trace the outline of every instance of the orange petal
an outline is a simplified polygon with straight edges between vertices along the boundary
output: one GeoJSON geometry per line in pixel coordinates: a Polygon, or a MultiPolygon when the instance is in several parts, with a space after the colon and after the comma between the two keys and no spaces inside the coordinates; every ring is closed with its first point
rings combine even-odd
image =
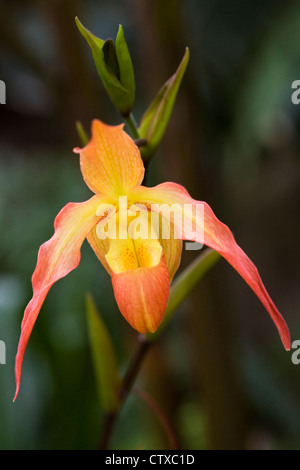
{"type": "Polygon", "coordinates": [[[162,254],[160,262],[157,266],[151,267],[142,267],[128,271],[116,273],[111,272],[112,283],[116,300],[121,313],[131,326],[140,333],[152,333],[156,331],[160,324],[163,318],[167,308],[170,288],[169,277],[169,272],[162,254]]]}
{"type": "Polygon", "coordinates": [[[157,239],[140,239],[132,240],[129,236],[126,240],[110,240],[110,248],[106,256],[111,272],[112,283],[116,300],[122,314],[132,327],[141,333],[153,332],[157,329],[163,318],[167,307],[170,287],[169,274],[164,258],[161,245],[157,239]]]}
{"type": "Polygon", "coordinates": [[[107,125],[98,120],[94,120],[92,124],[92,139],[83,149],[75,148],[74,153],[80,153],[80,164],[84,180],[91,190],[95,193],[110,195],[125,195],[129,188],[142,182],[144,174],[144,168],[140,153],[137,147],[127,133],[123,131],[124,125],[112,126],[107,125]]]}
{"type": "MultiPolygon", "coordinates": [[[[157,233],[159,237],[159,241],[162,247],[166,264],[169,270],[170,282],[171,283],[176,272],[180,264],[182,251],[182,240],[174,237],[175,234],[174,225],[169,223],[166,219],[158,214],[159,217],[158,222],[159,227],[158,228],[157,233]]],[[[154,214],[149,211],[150,217],[152,221],[152,226],[155,226],[157,222],[153,216],[154,214]]]]}
{"type": "Polygon", "coordinates": [[[174,222],[176,225],[178,236],[184,239],[196,241],[204,244],[214,249],[222,255],[233,267],[241,276],[255,293],[262,303],[272,318],[279,332],[284,347],[289,350],[291,346],[290,334],[287,325],[269,295],[260,277],[256,267],[248,257],[238,245],[228,227],[218,220],[211,209],[206,203],[194,200],[182,186],[174,183],[165,183],[152,188],[148,188],[140,186],[132,189],[129,196],[138,202],[150,205],[155,204],[160,204],[162,211],[167,218],[171,205],[174,209],[174,222]],[[182,221],[192,222],[197,228],[196,232],[190,224],[182,223],[182,221]],[[197,213],[196,211],[197,205],[201,210],[197,213]],[[162,204],[166,204],[164,209],[162,204]],[[193,209],[193,214],[189,209],[193,209]],[[178,214],[182,216],[177,218],[178,214]]]}
{"type": "Polygon", "coordinates": [[[24,314],[21,327],[21,332],[16,359],[15,370],[17,388],[16,386],[15,400],[19,391],[22,365],[26,347],[32,330],[40,310],[48,292],[53,284],[78,266],[80,259],[80,248],[87,234],[100,218],[96,216],[97,207],[104,200],[99,196],[94,196],[88,201],[81,203],[69,203],[60,211],[55,220],[54,226],[55,232],[51,239],[49,240],[40,247],[36,267],[32,277],[33,296],[26,308],[24,314]]]}

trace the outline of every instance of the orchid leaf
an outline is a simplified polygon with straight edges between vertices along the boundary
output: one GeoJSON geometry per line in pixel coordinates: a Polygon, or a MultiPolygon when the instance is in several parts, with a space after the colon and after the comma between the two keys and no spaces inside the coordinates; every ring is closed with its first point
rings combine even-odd
{"type": "Polygon", "coordinates": [[[86,306],[89,335],[96,378],[99,395],[104,411],[108,413],[111,413],[116,411],[119,405],[119,398],[118,394],[121,381],[118,369],[116,357],[109,333],[96,307],[93,299],[89,293],[86,300],[86,306]]]}
{"type": "Polygon", "coordinates": [[[141,152],[144,159],[145,160],[149,159],[153,154],[159,145],[164,134],[171,115],[178,91],[189,60],[189,50],[187,47],[184,56],[177,70],[162,87],[142,117],[138,130],[139,136],[147,141],[147,144],[141,148],[141,152]]]}

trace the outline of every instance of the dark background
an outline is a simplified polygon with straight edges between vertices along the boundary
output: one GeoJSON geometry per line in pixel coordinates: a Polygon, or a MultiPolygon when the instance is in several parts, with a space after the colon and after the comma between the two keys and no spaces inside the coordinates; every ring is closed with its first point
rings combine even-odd
{"type": "MultiPolygon", "coordinates": [[[[121,370],[125,369],[136,340],[136,335],[119,313],[115,303],[109,278],[85,241],[80,267],[53,287],[43,307],[26,350],[20,395],[14,404],[14,363],[23,311],[32,294],[30,279],[35,266],[38,247],[53,234],[53,218],[68,201],[84,201],[91,195],[82,180],[77,157],[71,149],[80,144],[74,123],[80,119],[87,129],[94,117],[111,124],[121,123],[121,119],[106,95],[96,71],[88,45],[77,30],[74,19],[77,15],[85,26],[103,39],[116,36],[119,24],[123,25],[135,69],[137,93],[134,113],[137,120],[165,80],[176,70],[187,45],[190,49],[191,57],[165,137],[149,168],[149,183],[153,185],[165,181],[175,181],[185,186],[194,198],[207,201],[220,219],[232,229],[238,242],[256,264],[270,294],[289,325],[293,342],[300,337],[299,307],[300,213],[300,107],[291,103],[292,82],[300,78],[300,2],[272,0],[193,0],[63,1],[0,1],[0,79],[6,83],[6,105],[0,106],[0,339],[6,343],[6,365],[0,365],[0,449],[92,449],[98,445],[102,422],[102,410],[98,400],[86,326],[85,297],[87,290],[92,292],[114,342],[121,370]]],[[[300,367],[291,362],[291,353],[283,349],[275,327],[256,297],[228,264],[221,259],[178,310],[162,340],[149,352],[137,383],[154,397],[176,428],[182,449],[300,449],[300,367]]],[[[169,444],[156,418],[143,402],[132,395],[119,417],[111,445],[115,449],[166,449],[169,444]]],[[[195,253],[184,251],[181,269],[194,258],[195,253]]]]}

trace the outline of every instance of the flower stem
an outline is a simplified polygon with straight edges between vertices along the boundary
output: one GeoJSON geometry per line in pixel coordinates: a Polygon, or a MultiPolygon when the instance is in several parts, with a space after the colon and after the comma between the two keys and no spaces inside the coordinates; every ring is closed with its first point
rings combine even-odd
{"type": "Polygon", "coordinates": [[[119,406],[114,414],[107,414],[104,421],[101,448],[103,450],[107,449],[112,431],[116,420],[121,409],[128,395],[131,391],[146,354],[152,345],[156,343],[166,326],[169,322],[174,312],[178,306],[193,289],[197,283],[218,260],[220,256],[214,250],[208,249],[205,252],[198,256],[194,262],[179,275],[172,286],[167,311],[164,320],[155,334],[139,335],[137,345],[123,379],[119,394],[119,406]]]}
{"type": "Polygon", "coordinates": [[[117,417],[117,413],[106,413],[104,417],[103,429],[102,433],[101,440],[99,447],[100,450],[106,450],[108,447],[109,442],[112,431],[117,417]]]}
{"type": "Polygon", "coordinates": [[[124,401],[131,390],[136,378],[139,371],[144,358],[151,344],[145,335],[139,335],[137,345],[130,364],[125,374],[120,392],[120,400],[124,401]]]}
{"type": "Polygon", "coordinates": [[[140,138],[137,125],[133,115],[134,114],[130,113],[126,116],[123,116],[124,119],[132,135],[133,140],[134,139],[138,139],[140,138]]]}
{"type": "Polygon", "coordinates": [[[115,422],[124,403],[126,399],[132,388],[141,366],[143,362],[145,356],[151,345],[151,342],[147,339],[146,335],[139,335],[137,344],[130,363],[126,372],[123,379],[119,394],[120,399],[119,404],[118,410],[114,413],[109,413],[104,417],[103,430],[100,445],[100,450],[106,450],[108,446],[115,422]]]}
{"type": "Polygon", "coordinates": [[[107,449],[112,431],[116,420],[123,405],[128,395],[131,391],[146,354],[152,345],[156,344],[169,322],[174,312],[184,299],[193,289],[201,278],[213,267],[220,257],[218,253],[210,249],[206,249],[203,253],[196,258],[175,280],[171,289],[168,307],[163,321],[156,333],[143,335],[139,335],[137,345],[123,379],[119,394],[119,406],[114,414],[107,414],[104,420],[102,441],[100,449],[104,450],[107,449]]]}

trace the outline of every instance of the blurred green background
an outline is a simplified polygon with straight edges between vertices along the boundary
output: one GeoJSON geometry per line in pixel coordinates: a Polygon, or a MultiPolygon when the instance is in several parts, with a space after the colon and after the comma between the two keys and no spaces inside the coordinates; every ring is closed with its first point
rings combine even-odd
{"type": "MultiPolygon", "coordinates": [[[[238,242],[257,265],[268,290],[290,327],[292,340],[300,339],[300,240],[300,107],[291,103],[292,82],[300,78],[300,10],[298,1],[259,0],[126,0],[122,1],[60,0],[0,0],[0,79],[6,83],[6,104],[0,108],[0,338],[6,345],[6,364],[0,365],[0,449],[92,449],[98,446],[103,418],[98,399],[86,324],[85,294],[92,292],[114,342],[121,370],[125,368],[136,342],[136,335],[119,313],[115,303],[109,278],[85,241],[80,267],[53,287],[42,309],[26,351],[20,395],[14,404],[14,363],[23,311],[31,296],[31,279],[39,246],[53,234],[53,218],[68,201],[83,201],[91,196],[82,179],[77,158],[71,149],[80,144],[74,123],[80,119],[87,129],[94,117],[111,124],[121,123],[120,117],[111,104],[97,75],[89,48],[75,26],[75,15],[100,38],[116,37],[119,23],[123,25],[135,68],[137,95],[134,113],[137,120],[165,80],[175,71],[187,45],[190,49],[191,57],[164,140],[149,167],[149,185],[172,180],[184,185],[194,198],[207,201],[220,219],[232,229],[238,242]]],[[[300,367],[291,362],[291,353],[284,351],[273,323],[255,296],[230,266],[222,259],[182,305],[162,339],[147,355],[137,384],[154,397],[176,428],[181,449],[300,449],[300,367]]],[[[167,449],[168,441],[155,416],[139,398],[131,395],[119,418],[111,444],[112,449],[167,449]]],[[[180,270],[194,258],[195,252],[184,251],[180,270]]]]}

